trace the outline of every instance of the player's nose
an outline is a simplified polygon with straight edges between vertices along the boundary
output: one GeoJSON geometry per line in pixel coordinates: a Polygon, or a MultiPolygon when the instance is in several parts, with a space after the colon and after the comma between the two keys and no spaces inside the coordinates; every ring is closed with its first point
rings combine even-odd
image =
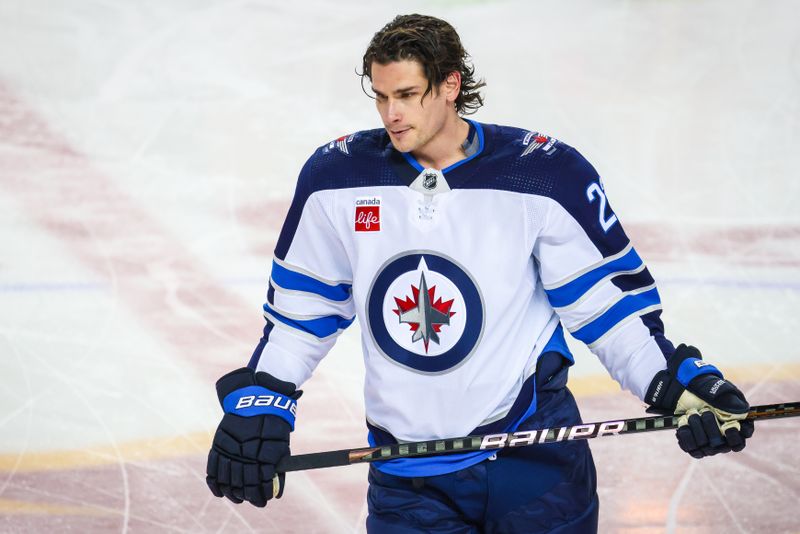
{"type": "Polygon", "coordinates": [[[399,107],[398,102],[389,100],[387,108],[387,116],[388,122],[393,123],[399,122],[402,117],[399,107]]]}

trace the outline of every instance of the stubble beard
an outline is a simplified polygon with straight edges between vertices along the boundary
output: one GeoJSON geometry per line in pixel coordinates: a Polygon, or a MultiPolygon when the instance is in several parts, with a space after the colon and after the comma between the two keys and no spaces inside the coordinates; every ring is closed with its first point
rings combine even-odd
{"type": "Polygon", "coordinates": [[[413,127],[405,133],[402,140],[398,140],[390,136],[391,142],[396,150],[403,153],[409,153],[417,149],[419,145],[416,134],[418,133],[413,127]]]}
{"type": "Polygon", "coordinates": [[[429,134],[426,136],[422,136],[420,130],[412,127],[406,134],[403,140],[398,142],[392,141],[394,148],[400,152],[405,153],[411,153],[420,149],[427,145],[435,135],[429,134]]]}

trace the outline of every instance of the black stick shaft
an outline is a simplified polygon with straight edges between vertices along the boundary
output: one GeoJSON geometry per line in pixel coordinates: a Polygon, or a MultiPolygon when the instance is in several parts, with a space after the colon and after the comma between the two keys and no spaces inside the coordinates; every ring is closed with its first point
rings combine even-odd
{"type": "MultiPolygon", "coordinates": [[[[286,472],[348,465],[352,464],[412,457],[428,456],[485,450],[495,450],[507,447],[517,447],[571,440],[590,439],[607,436],[638,433],[670,429],[678,426],[678,418],[671,415],[609,421],[538,430],[443,439],[382,446],[303,454],[286,457],[277,466],[277,472],[286,472]]],[[[751,407],[746,419],[759,420],[800,416],[800,402],[784,403],[751,407]]]]}

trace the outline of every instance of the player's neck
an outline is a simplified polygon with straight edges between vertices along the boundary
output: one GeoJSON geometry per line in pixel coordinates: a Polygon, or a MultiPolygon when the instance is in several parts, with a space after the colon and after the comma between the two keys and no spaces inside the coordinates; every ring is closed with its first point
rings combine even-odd
{"type": "Polygon", "coordinates": [[[413,150],[412,154],[420,165],[426,168],[443,169],[465,158],[465,154],[462,146],[469,133],[469,124],[454,112],[448,119],[444,126],[431,140],[418,150],[413,150]]]}

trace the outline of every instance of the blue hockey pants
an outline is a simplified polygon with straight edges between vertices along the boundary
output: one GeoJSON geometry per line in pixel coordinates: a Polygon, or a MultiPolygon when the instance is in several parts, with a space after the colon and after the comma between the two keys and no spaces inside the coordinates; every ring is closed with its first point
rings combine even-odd
{"type": "MultiPolygon", "coordinates": [[[[371,466],[369,476],[367,531],[371,534],[450,533],[457,534],[521,533],[582,534],[597,532],[598,500],[596,492],[596,472],[587,441],[570,441],[501,450],[495,460],[487,460],[453,473],[431,477],[409,478],[386,474],[371,466]]],[[[580,416],[572,394],[563,386],[556,389],[538,391],[537,412],[522,424],[519,430],[550,428],[581,423],[580,416]]]]}

